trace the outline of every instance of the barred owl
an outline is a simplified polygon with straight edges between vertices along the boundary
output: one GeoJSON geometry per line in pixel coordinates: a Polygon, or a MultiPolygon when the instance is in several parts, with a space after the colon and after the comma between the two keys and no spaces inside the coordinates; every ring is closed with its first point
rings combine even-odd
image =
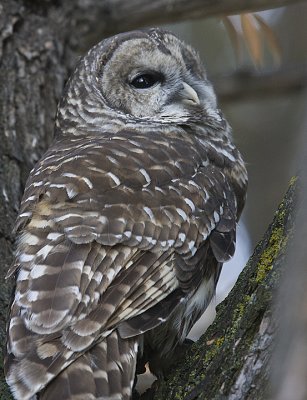
{"type": "Polygon", "coordinates": [[[171,33],[158,29],[149,29],[120,34],[103,41],[91,49],[79,63],[68,82],[57,112],[54,142],[31,172],[26,187],[16,225],[18,238],[15,262],[8,275],[15,276],[16,285],[10,312],[5,369],[7,380],[15,399],[83,399],[130,399],[132,390],[138,354],[147,354],[147,360],[158,375],[160,365],[185,338],[191,327],[205,309],[213,296],[222,265],[234,254],[236,225],[244,204],[247,180],[246,170],[240,154],[233,143],[230,127],[217,107],[215,94],[196,52],[171,33]]]}

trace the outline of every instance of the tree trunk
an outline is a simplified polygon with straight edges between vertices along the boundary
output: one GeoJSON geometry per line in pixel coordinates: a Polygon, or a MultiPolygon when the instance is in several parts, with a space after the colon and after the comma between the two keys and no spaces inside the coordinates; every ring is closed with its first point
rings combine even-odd
{"type": "MultiPolygon", "coordinates": [[[[152,13],[152,1],[123,0],[109,1],[89,0],[85,1],[39,0],[3,0],[0,4],[0,160],[0,256],[2,261],[0,267],[0,338],[2,346],[5,341],[5,322],[12,284],[3,279],[12,259],[14,238],[12,231],[26,179],[31,168],[48,146],[52,139],[55,112],[65,81],[73,66],[79,53],[83,53],[88,47],[108,34],[128,28],[132,29],[144,25],[201,17],[205,15],[219,15],[225,12],[240,12],[256,8],[263,9],[295,2],[294,0],[278,0],[220,1],[215,8],[213,1],[189,1],[155,2],[160,8],[152,13]]],[[[10,399],[3,377],[2,358],[0,358],[0,388],[1,400],[10,399]]]]}

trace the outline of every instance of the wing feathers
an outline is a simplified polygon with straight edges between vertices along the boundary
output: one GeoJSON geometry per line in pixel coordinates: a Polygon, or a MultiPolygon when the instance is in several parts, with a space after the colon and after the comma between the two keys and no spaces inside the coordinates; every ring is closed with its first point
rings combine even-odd
{"type": "MultiPolygon", "coordinates": [[[[201,258],[206,256],[209,247],[217,263],[226,260],[233,254],[237,208],[230,176],[223,172],[222,156],[215,157],[218,147],[207,153],[206,142],[191,135],[183,136],[174,135],[162,141],[160,131],[147,135],[129,132],[129,141],[126,133],[119,133],[119,137],[101,138],[94,136],[75,138],[72,147],[70,138],[55,143],[32,173],[27,186],[16,227],[21,231],[18,245],[16,261],[10,272],[17,275],[16,295],[11,309],[10,332],[7,363],[8,381],[22,399],[39,391],[58,374],[68,393],[53,395],[64,399],[74,393],[80,393],[79,378],[83,369],[87,386],[99,387],[100,399],[120,399],[118,392],[130,394],[132,377],[122,375],[123,369],[134,373],[135,340],[120,341],[116,329],[126,338],[158,325],[170,315],[180,300],[196,290],[202,277],[210,274],[201,258]],[[154,158],[160,154],[166,155],[162,165],[154,158]],[[148,151],[135,152],[136,142],[148,151]],[[134,368],[125,367],[129,360],[134,368]],[[120,349],[125,346],[130,356],[120,349]],[[123,164],[123,153],[128,161],[123,164]]],[[[52,398],[51,393],[60,389],[51,383],[44,392],[44,399],[52,398]]],[[[84,398],[96,398],[97,393],[87,392],[85,387],[84,398]]],[[[244,179],[238,186],[245,187],[244,179]]]]}
{"type": "Polygon", "coordinates": [[[77,400],[92,400],[96,399],[115,400],[128,400],[131,395],[134,378],[136,362],[137,344],[137,339],[122,340],[115,330],[105,339],[97,344],[91,349],[76,360],[60,373],[57,377],[56,381],[51,381],[47,387],[40,395],[40,400],[53,400],[55,399],[68,400],[72,399],[77,400]]]}

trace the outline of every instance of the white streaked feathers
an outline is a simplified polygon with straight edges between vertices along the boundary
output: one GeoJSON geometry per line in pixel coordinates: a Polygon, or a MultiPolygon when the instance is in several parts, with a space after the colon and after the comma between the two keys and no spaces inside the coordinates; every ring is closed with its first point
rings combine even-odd
{"type": "Polygon", "coordinates": [[[149,175],[145,169],[143,168],[142,168],[138,171],[144,176],[146,183],[147,184],[143,186],[145,186],[149,185],[151,183],[151,179],[149,175]]]}

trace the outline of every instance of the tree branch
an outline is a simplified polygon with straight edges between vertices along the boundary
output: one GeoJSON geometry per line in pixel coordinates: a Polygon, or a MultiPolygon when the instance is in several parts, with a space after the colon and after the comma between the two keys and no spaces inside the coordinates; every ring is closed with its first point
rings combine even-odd
{"type": "Polygon", "coordinates": [[[222,0],[218,1],[206,0],[112,0],[91,0],[83,1],[74,0],[67,2],[59,2],[60,6],[47,1],[35,4],[48,12],[50,17],[59,27],[60,31],[66,32],[67,30],[71,33],[68,38],[70,44],[75,48],[83,51],[102,38],[120,32],[135,29],[147,26],[153,26],[189,20],[248,12],[265,10],[293,4],[304,0],[222,0]]]}
{"type": "Polygon", "coordinates": [[[110,19],[107,27],[110,32],[132,29],[136,27],[169,23],[202,18],[225,15],[276,8],[297,2],[296,0],[224,0],[220,1],[204,0],[154,0],[156,1],[148,0],[113,0],[108,2],[110,5],[110,19]]]}
{"type": "Polygon", "coordinates": [[[284,67],[278,70],[270,71],[262,71],[248,70],[235,72],[234,74],[222,77],[211,78],[214,87],[218,97],[221,102],[234,101],[239,101],[246,98],[255,98],[260,97],[262,98],[285,94],[304,89],[307,85],[307,65],[298,65],[291,67],[284,67]]]}
{"type": "Polygon", "coordinates": [[[295,222],[295,229],[293,233],[292,245],[287,258],[287,263],[288,267],[284,275],[278,291],[277,301],[279,305],[279,310],[280,328],[277,337],[273,363],[275,367],[271,369],[272,392],[271,400],[307,400],[307,321],[307,271],[306,267],[307,251],[306,247],[307,239],[307,183],[306,179],[307,171],[307,138],[306,134],[307,130],[307,117],[305,114],[301,129],[301,133],[298,144],[300,151],[296,158],[296,164],[297,168],[300,172],[300,189],[298,195],[298,210],[295,222]]]}

